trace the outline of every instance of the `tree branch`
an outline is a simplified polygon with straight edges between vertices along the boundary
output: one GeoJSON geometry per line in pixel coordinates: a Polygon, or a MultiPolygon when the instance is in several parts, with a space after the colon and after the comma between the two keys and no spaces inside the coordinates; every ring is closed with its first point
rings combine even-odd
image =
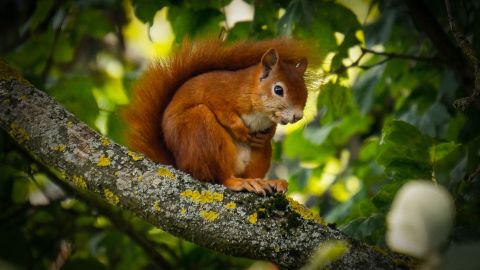
{"type": "Polygon", "coordinates": [[[454,102],[454,106],[458,109],[463,111],[473,102],[474,102],[476,97],[480,95],[480,64],[477,57],[475,50],[472,45],[465,36],[463,32],[458,25],[452,16],[451,5],[449,0],[445,0],[445,4],[449,23],[452,32],[457,44],[461,48],[462,52],[470,61],[474,71],[474,89],[471,95],[467,97],[459,99],[454,102]]]}
{"type": "Polygon", "coordinates": [[[472,75],[469,69],[465,67],[462,55],[452,43],[444,31],[442,27],[422,0],[407,0],[405,1],[410,15],[415,24],[428,36],[432,43],[437,49],[439,52],[439,56],[455,70],[463,79],[471,79],[472,75]]]}
{"type": "Polygon", "coordinates": [[[365,53],[368,53],[382,56],[386,56],[388,58],[396,58],[410,60],[419,61],[432,62],[436,62],[439,60],[435,57],[433,57],[417,56],[399,53],[389,52],[381,52],[366,48],[361,47],[361,51],[365,53]]]}
{"type": "Polygon", "coordinates": [[[348,249],[339,259],[331,264],[332,269],[391,269],[410,268],[415,261],[352,240],[337,230],[325,225],[307,208],[283,196],[273,196],[263,197],[249,193],[232,192],[220,185],[199,182],[188,175],[171,167],[158,164],[113,142],[90,129],[43,92],[36,89],[0,60],[0,127],[8,132],[15,141],[40,163],[44,165],[61,178],[74,184],[77,189],[91,191],[101,196],[112,205],[129,210],[153,224],[174,235],[225,254],[272,261],[285,268],[296,269],[305,264],[318,245],[330,240],[342,240],[348,244],[348,249]]]}
{"type": "Polygon", "coordinates": [[[351,68],[360,68],[366,70],[371,68],[385,63],[395,58],[399,59],[419,61],[437,63],[439,59],[435,57],[417,56],[399,53],[389,52],[381,52],[366,48],[361,47],[361,53],[359,57],[353,62],[348,66],[343,65],[327,73],[322,76],[329,76],[333,74],[340,74],[351,68]],[[372,54],[382,56],[386,57],[385,58],[375,63],[368,65],[364,65],[360,64],[360,62],[366,54],[372,54]]]}

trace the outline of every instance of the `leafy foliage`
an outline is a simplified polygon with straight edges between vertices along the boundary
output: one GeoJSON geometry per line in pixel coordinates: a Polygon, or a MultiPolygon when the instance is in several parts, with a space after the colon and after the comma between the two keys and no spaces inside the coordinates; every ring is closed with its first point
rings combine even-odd
{"type": "MultiPolygon", "coordinates": [[[[319,211],[323,217],[353,238],[381,246],[385,245],[385,218],[397,190],[408,181],[416,179],[430,180],[446,187],[455,198],[457,209],[456,224],[444,256],[446,269],[474,265],[468,258],[455,260],[459,255],[478,252],[480,233],[480,134],[478,101],[462,113],[452,106],[453,101],[469,94],[472,84],[472,74],[465,74],[443,58],[441,47],[415,23],[415,16],[403,0],[343,1],[315,0],[247,1],[254,9],[251,19],[226,27],[225,6],[238,1],[145,0],[61,1],[5,1],[0,4],[1,56],[20,70],[28,80],[54,97],[82,120],[117,142],[125,143],[122,133],[126,129],[120,116],[134,82],[151,57],[165,55],[185,37],[225,36],[229,42],[244,38],[263,39],[281,35],[308,38],[316,47],[324,63],[315,75],[322,84],[312,91],[304,122],[280,129],[274,147],[274,160],[270,176],[289,179],[290,195],[319,211]]],[[[66,251],[65,269],[143,269],[155,267],[148,252],[120,226],[87,202],[59,191],[45,172],[29,159],[1,132],[0,137],[0,206],[0,239],[9,244],[0,246],[0,265],[14,269],[48,268],[66,251]]],[[[253,262],[219,255],[169,235],[122,211],[122,216],[138,235],[155,244],[155,250],[169,263],[163,268],[241,269],[253,262]]],[[[480,4],[475,1],[463,1],[455,7],[455,17],[480,54],[480,4]]],[[[432,14],[430,19],[447,29],[443,0],[425,1],[432,14]]]]}

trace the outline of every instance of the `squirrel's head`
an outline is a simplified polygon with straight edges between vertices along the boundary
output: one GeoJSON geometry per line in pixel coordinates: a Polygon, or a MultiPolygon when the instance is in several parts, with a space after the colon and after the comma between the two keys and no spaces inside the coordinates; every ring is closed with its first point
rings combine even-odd
{"type": "Polygon", "coordinates": [[[296,122],[302,118],[307,96],[307,91],[304,79],[304,74],[307,67],[307,60],[304,58],[286,61],[282,60],[275,49],[269,49],[262,57],[259,65],[258,86],[257,90],[260,97],[258,104],[253,105],[258,109],[266,113],[273,122],[283,124],[292,123],[296,122]]]}

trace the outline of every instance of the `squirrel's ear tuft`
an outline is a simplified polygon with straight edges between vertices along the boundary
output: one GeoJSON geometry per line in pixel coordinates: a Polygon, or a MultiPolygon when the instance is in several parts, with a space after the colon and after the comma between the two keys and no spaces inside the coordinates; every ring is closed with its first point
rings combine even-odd
{"type": "Polygon", "coordinates": [[[306,71],[308,64],[308,62],[306,58],[302,58],[298,60],[295,64],[295,66],[296,70],[302,74],[306,71]]]}
{"type": "Polygon", "coordinates": [[[261,62],[265,68],[272,69],[278,62],[279,57],[277,52],[275,49],[271,48],[262,56],[261,62]]]}

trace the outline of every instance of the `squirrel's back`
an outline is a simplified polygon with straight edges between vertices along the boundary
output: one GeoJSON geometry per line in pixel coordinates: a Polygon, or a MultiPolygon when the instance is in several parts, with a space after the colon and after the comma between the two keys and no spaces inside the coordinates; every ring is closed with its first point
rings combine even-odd
{"type": "Polygon", "coordinates": [[[168,58],[154,61],[148,68],[134,88],[131,104],[124,113],[129,126],[128,137],[129,144],[133,149],[143,153],[154,161],[166,164],[174,164],[173,157],[166,147],[164,142],[161,123],[164,111],[177,90],[185,82],[198,75],[217,70],[239,70],[258,64],[263,54],[271,48],[275,48],[283,60],[294,60],[307,56],[310,52],[306,43],[288,38],[280,38],[263,41],[241,41],[229,45],[219,40],[203,40],[192,42],[188,40],[184,41],[182,47],[168,58]]]}

